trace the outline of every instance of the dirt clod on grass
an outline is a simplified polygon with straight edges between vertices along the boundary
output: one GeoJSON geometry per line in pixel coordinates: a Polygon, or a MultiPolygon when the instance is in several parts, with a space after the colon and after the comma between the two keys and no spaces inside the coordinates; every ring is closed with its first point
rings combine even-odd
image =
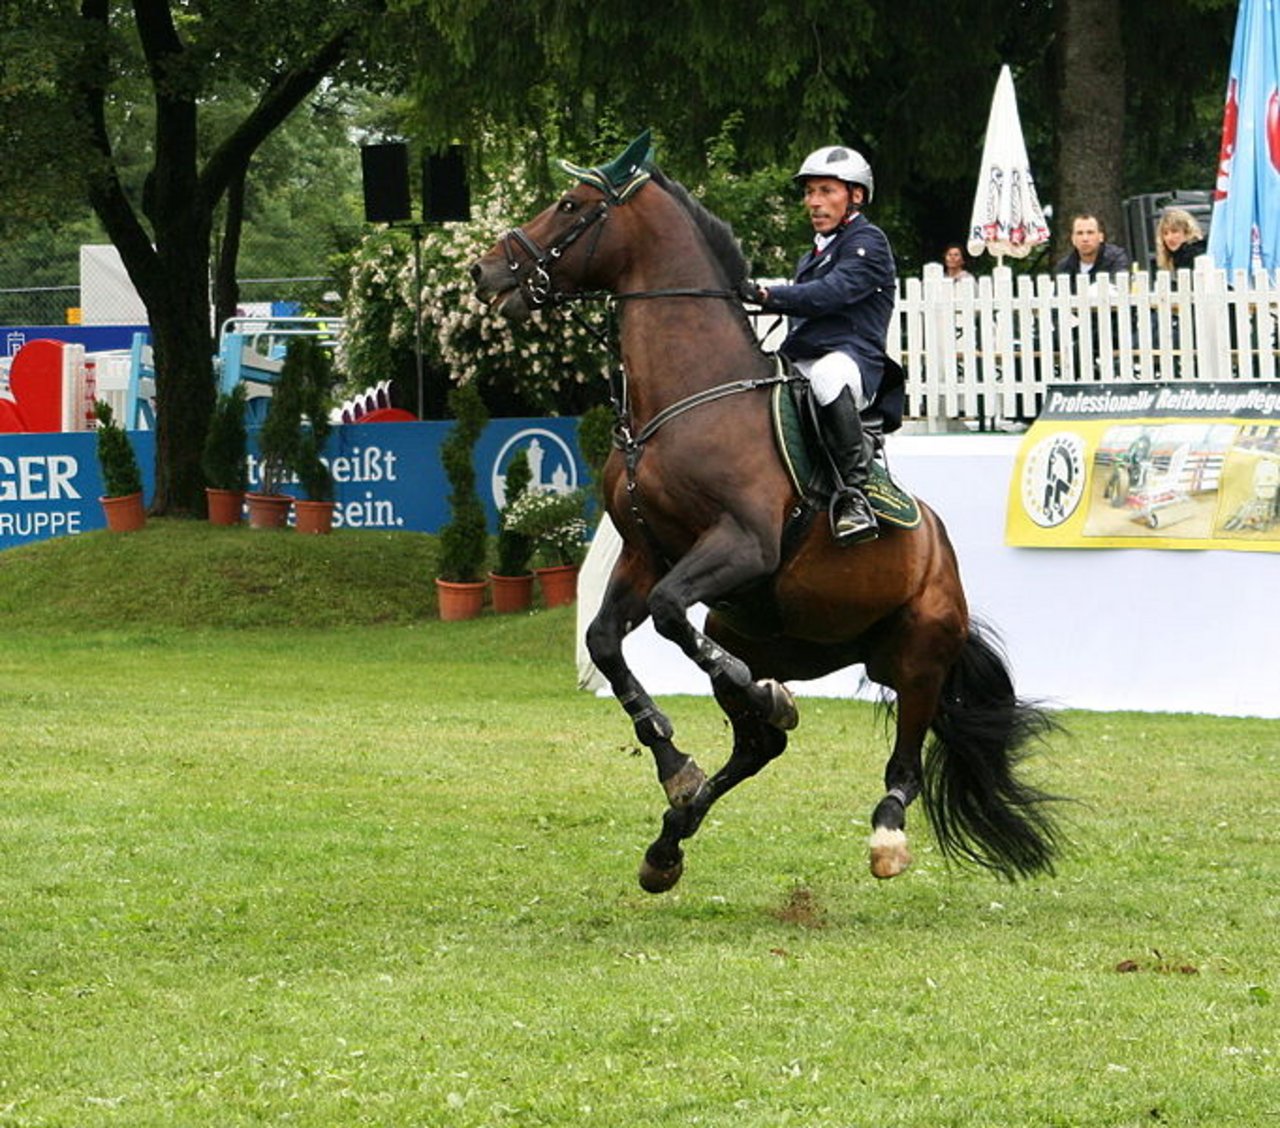
{"type": "Polygon", "coordinates": [[[812,890],[805,886],[797,886],[791,890],[782,906],[774,911],[773,915],[782,922],[804,928],[818,929],[826,927],[826,912],[818,902],[812,890]]]}

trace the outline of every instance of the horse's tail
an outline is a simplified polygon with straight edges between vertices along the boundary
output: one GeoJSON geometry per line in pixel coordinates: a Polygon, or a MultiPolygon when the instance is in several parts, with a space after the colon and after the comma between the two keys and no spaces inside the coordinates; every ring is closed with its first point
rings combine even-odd
{"type": "Polygon", "coordinates": [[[961,654],[946,676],[925,754],[923,802],[943,854],[950,858],[972,861],[1011,879],[1052,871],[1059,844],[1059,836],[1048,808],[1055,798],[1019,780],[1016,773],[1029,745],[1060,727],[1044,709],[1017,698],[1005,659],[990,634],[974,622],[961,654]]]}

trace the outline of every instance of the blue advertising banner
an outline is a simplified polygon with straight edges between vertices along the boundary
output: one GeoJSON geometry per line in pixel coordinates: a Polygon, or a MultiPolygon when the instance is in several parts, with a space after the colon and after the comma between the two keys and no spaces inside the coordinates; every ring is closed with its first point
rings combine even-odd
{"type": "MultiPolygon", "coordinates": [[[[337,425],[325,450],[335,482],[335,526],[435,532],[448,520],[448,486],[441,466],[440,447],[453,423],[442,422],[337,425]]],[[[98,499],[103,487],[92,433],[0,435],[0,549],[58,536],[75,535],[106,526],[98,499]]],[[[506,467],[518,450],[526,451],[536,490],[564,492],[585,484],[587,475],[576,440],[577,420],[573,418],[493,419],[483,434],[476,450],[477,488],[488,514],[491,530],[496,530],[497,514],[504,501],[506,467]]],[[[143,431],[129,433],[143,471],[145,496],[150,500],[154,487],[154,434],[143,431]]],[[[249,464],[251,489],[261,483],[260,466],[251,435],[249,464]]],[[[286,492],[298,494],[296,486],[285,485],[286,492]]]]}
{"type": "MultiPolygon", "coordinates": [[[[0,434],[0,549],[62,535],[74,535],[106,526],[99,500],[104,488],[96,454],[95,436],[91,433],[43,434],[0,434]]],[[[144,479],[144,496],[149,499],[153,491],[154,436],[148,432],[130,433],[144,479]]]]}
{"type": "Polygon", "coordinates": [[[126,350],[131,348],[134,335],[140,332],[150,337],[149,327],[145,325],[55,325],[51,326],[11,326],[0,329],[0,356],[12,357],[26,344],[35,340],[53,340],[82,345],[87,352],[126,350]]]}

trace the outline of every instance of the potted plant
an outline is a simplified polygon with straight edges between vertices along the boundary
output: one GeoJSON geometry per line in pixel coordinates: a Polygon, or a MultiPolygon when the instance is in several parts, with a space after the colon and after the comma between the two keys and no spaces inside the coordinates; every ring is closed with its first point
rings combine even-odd
{"type": "Polygon", "coordinates": [[[526,451],[520,450],[512,458],[507,467],[504,490],[504,503],[499,522],[496,565],[489,575],[494,610],[498,612],[513,612],[526,610],[531,606],[534,576],[530,566],[535,546],[532,538],[512,524],[509,517],[515,505],[525,494],[531,480],[531,471],[526,451]]]}
{"type": "Polygon", "coordinates": [[[294,501],[297,531],[305,533],[329,533],[332,528],[334,506],[332,477],[328,464],[321,456],[331,430],[330,412],[333,378],[328,352],[312,338],[297,338],[290,344],[280,382],[296,381],[296,387],[289,387],[289,394],[297,398],[298,433],[287,463],[298,480],[305,497],[294,501]]]}
{"type": "Polygon", "coordinates": [[[258,437],[261,489],[246,495],[251,528],[283,528],[294,499],[280,488],[291,475],[297,478],[308,497],[298,504],[300,513],[309,501],[319,501],[332,517],[330,473],[318,456],[331,427],[328,416],[329,372],[328,358],[320,344],[310,338],[298,337],[291,340],[258,437]]]}
{"type": "Polygon", "coordinates": [[[247,431],[245,423],[246,388],[241,382],[229,392],[218,395],[207,433],[202,458],[202,467],[206,480],[206,493],[210,523],[226,527],[240,524],[245,492],[248,486],[247,451],[247,431]]]}
{"type": "Polygon", "coordinates": [[[259,462],[259,488],[246,493],[250,529],[273,529],[285,527],[293,499],[281,489],[294,458],[301,426],[300,397],[295,394],[297,380],[287,377],[288,356],[272,394],[265,417],[257,435],[259,462]]]}
{"type": "Polygon", "coordinates": [[[605,405],[594,405],[579,417],[577,429],[578,446],[590,471],[594,495],[600,507],[604,507],[603,472],[606,463],[614,448],[615,412],[605,405]]]}
{"type": "Polygon", "coordinates": [[[93,407],[97,422],[96,435],[96,450],[104,485],[104,494],[100,499],[109,529],[118,532],[136,531],[145,525],[141,474],[133,447],[126,432],[115,423],[110,405],[99,399],[93,407]]]}
{"type": "Polygon", "coordinates": [[[564,493],[527,493],[513,505],[509,520],[512,527],[522,532],[534,542],[536,566],[534,570],[542,592],[544,606],[550,607],[572,602],[576,596],[577,574],[586,551],[585,490],[578,489],[564,493]]]}
{"type": "Polygon", "coordinates": [[[436,582],[441,619],[452,620],[476,617],[482,608],[486,586],[483,571],[488,549],[488,537],[485,513],[475,485],[474,450],[489,417],[478,389],[469,383],[451,391],[447,401],[456,421],[441,449],[443,467],[450,486],[449,503],[452,518],[440,531],[436,582]]]}

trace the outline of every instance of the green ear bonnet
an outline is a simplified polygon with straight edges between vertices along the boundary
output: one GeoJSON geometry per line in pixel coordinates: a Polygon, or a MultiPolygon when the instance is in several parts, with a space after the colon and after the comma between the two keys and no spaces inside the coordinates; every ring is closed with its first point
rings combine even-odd
{"type": "Polygon", "coordinates": [[[558,162],[563,170],[583,183],[596,188],[602,192],[615,204],[624,203],[650,179],[654,155],[650,129],[646,129],[628,145],[621,154],[608,163],[590,168],[584,168],[563,160],[558,162]]]}

